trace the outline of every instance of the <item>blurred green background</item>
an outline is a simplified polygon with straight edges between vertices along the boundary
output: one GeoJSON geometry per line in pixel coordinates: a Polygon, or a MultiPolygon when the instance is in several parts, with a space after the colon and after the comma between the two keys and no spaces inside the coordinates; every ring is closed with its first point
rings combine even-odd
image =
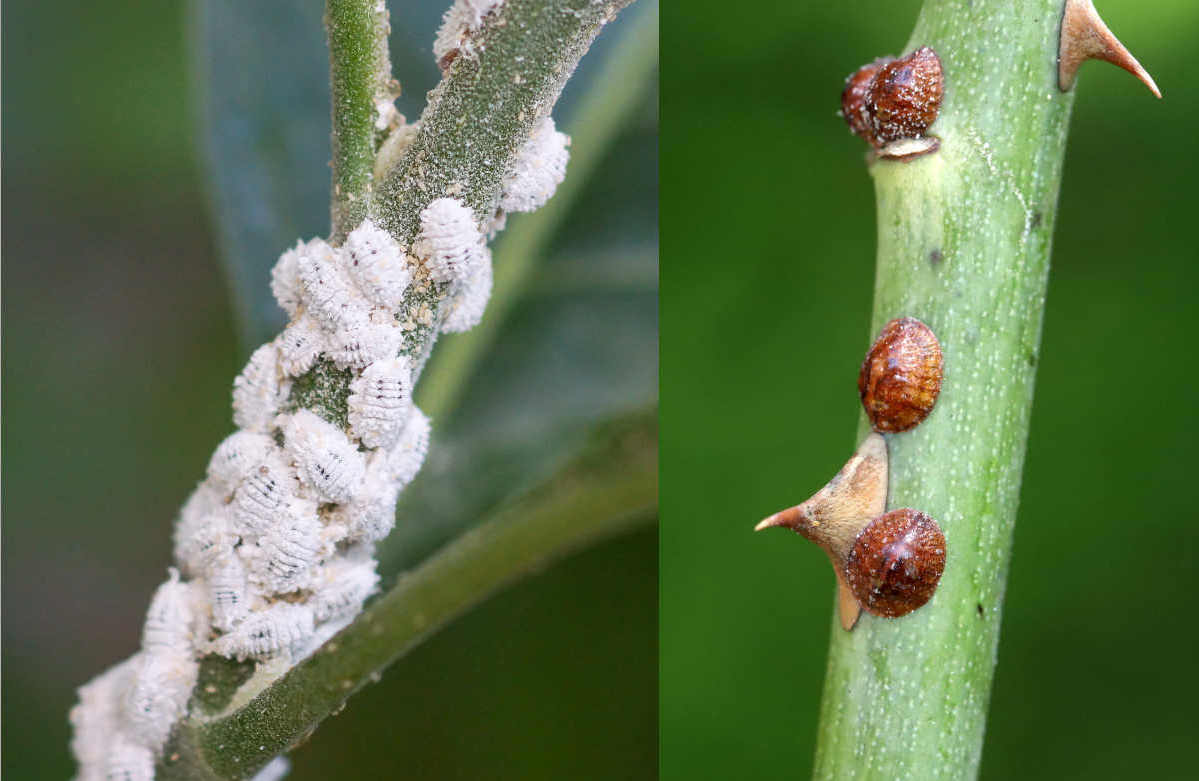
{"type": "MultiPolygon", "coordinates": [[[[725,2],[665,3],[663,25],[661,429],[661,778],[809,778],[833,603],[833,583],[824,553],[795,535],[750,533],[756,520],[810,496],[849,458],[860,411],[854,381],[868,342],[875,246],[873,187],[863,164],[865,148],[836,115],[844,77],[879,54],[899,54],[913,26],[919,2],[800,3],[775,0],[732,11],[725,2]]],[[[981,775],[984,779],[1181,778],[1192,775],[1197,730],[1193,590],[1196,572],[1195,448],[1199,427],[1194,360],[1199,269],[1194,230],[1199,83],[1191,72],[1199,29],[1199,6],[1189,0],[1100,0],[1097,5],[1112,28],[1155,77],[1166,98],[1158,102],[1135,79],[1107,64],[1089,63],[1080,72],[1058,220],[1029,449],[981,775]]]]}
{"type": "MultiPolygon", "coordinates": [[[[73,774],[67,718],[76,686],[135,651],[149,595],[167,574],[172,516],[202,474],[213,447],[232,430],[228,388],[252,346],[273,332],[266,271],[288,243],[328,232],[328,85],[320,1],[13,2],[3,6],[3,758],[4,778],[63,779],[73,774]],[[242,260],[222,267],[222,253],[242,260]]],[[[589,550],[507,591],[432,639],[362,693],[293,755],[293,778],[646,778],[657,765],[657,536],[649,529],[589,550]]],[[[545,265],[452,416],[438,421],[433,455],[409,493],[383,569],[392,576],[565,463],[595,421],[651,406],[657,398],[657,93],[645,90],[544,253],[545,265]]],[[[446,3],[392,2],[394,70],[405,86],[399,109],[414,118],[437,77],[430,42],[446,3]]],[[[554,115],[568,133],[573,110],[594,87],[605,58],[633,25],[656,25],[654,3],[644,3],[605,31],[554,115]]]]}

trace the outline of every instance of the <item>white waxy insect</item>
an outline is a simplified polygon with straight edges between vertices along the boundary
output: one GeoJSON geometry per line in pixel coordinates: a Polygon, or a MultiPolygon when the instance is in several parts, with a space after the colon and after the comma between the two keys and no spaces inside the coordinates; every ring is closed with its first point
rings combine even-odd
{"type": "Polygon", "coordinates": [[[484,259],[483,250],[484,244],[472,211],[459,200],[451,198],[441,198],[431,202],[420,214],[420,229],[413,247],[413,253],[422,259],[431,279],[441,283],[457,282],[472,275],[484,259]]]}
{"type": "Polygon", "coordinates": [[[157,749],[164,744],[173,725],[186,713],[188,700],[197,678],[199,665],[192,653],[178,653],[163,651],[142,653],[134,675],[133,682],[124,699],[124,710],[130,733],[141,744],[157,749]]]}
{"type": "Polygon", "coordinates": [[[266,532],[259,540],[257,555],[251,560],[252,578],[263,585],[266,594],[279,594],[293,592],[308,585],[312,568],[318,561],[322,545],[321,535],[322,525],[316,516],[301,515],[287,518],[266,532]]]}
{"type": "Polygon", "coordinates": [[[180,581],[178,569],[170,568],[168,580],[158,587],[151,601],[143,629],[142,646],[146,652],[155,652],[163,650],[190,655],[193,647],[193,627],[194,621],[192,595],[189,585],[180,581]]]}
{"type": "Polygon", "coordinates": [[[334,249],[320,239],[314,239],[306,245],[298,260],[298,270],[303,289],[307,310],[315,316],[324,328],[335,332],[343,330],[362,317],[369,305],[352,285],[334,249]]]}
{"type": "Polygon", "coordinates": [[[360,376],[351,381],[348,399],[348,420],[353,434],[368,448],[389,447],[394,444],[402,431],[411,407],[412,377],[411,363],[406,356],[372,362],[360,376]]]}
{"type": "Polygon", "coordinates": [[[212,484],[225,496],[230,495],[255,466],[261,463],[274,446],[273,440],[264,433],[242,430],[234,433],[221,442],[214,452],[207,467],[207,474],[212,484]]]}
{"type": "Polygon", "coordinates": [[[296,315],[302,303],[303,290],[298,271],[300,257],[305,248],[303,242],[299,241],[296,246],[284,252],[272,269],[271,276],[271,290],[279,306],[292,318],[296,315]]]}
{"type": "Polygon", "coordinates": [[[350,500],[361,486],[365,472],[365,458],[343,431],[308,410],[302,409],[285,419],[282,426],[286,447],[299,465],[301,478],[325,500],[338,503],[350,500]]]}
{"type": "Polygon", "coordinates": [[[222,636],[214,642],[215,651],[224,656],[243,660],[249,657],[265,658],[284,652],[290,653],[304,645],[314,632],[314,620],[312,606],[305,604],[278,603],[259,611],[253,612],[230,633],[222,636]]]}
{"type": "Polygon", "coordinates": [[[521,148],[502,182],[502,192],[499,208],[506,212],[527,212],[536,210],[546,203],[564,179],[569,155],[568,148],[570,137],[557,131],[551,117],[546,117],[537,127],[531,137],[521,148]]]}
{"type": "Polygon", "coordinates": [[[339,368],[363,368],[375,362],[393,357],[398,353],[404,337],[403,332],[391,315],[383,310],[377,310],[369,319],[362,320],[352,327],[338,332],[330,337],[328,355],[339,368]]]}
{"type": "Polygon", "coordinates": [[[70,747],[80,767],[78,781],[105,778],[108,754],[114,735],[120,730],[124,719],[121,706],[122,694],[128,690],[139,655],[135,655],[100,674],[78,689],[78,703],[70,709],[69,718],[73,731],[70,747]]]}
{"type": "Polygon", "coordinates": [[[231,554],[238,537],[233,532],[230,522],[223,509],[204,517],[203,522],[187,530],[185,534],[177,534],[175,557],[184,572],[194,577],[206,576],[219,558],[231,554]]]}
{"type": "Polygon", "coordinates": [[[412,278],[412,273],[408,259],[396,241],[385,231],[367,219],[349,233],[342,249],[350,276],[364,296],[374,303],[390,310],[398,308],[412,278]]]}
{"type": "Polygon", "coordinates": [[[457,0],[445,13],[434,43],[433,51],[440,67],[445,70],[452,60],[451,55],[461,52],[471,54],[475,51],[470,40],[471,35],[480,29],[484,16],[502,5],[503,0],[457,0]]]}
{"type": "Polygon", "coordinates": [[[413,407],[411,415],[399,441],[392,449],[378,454],[384,457],[383,474],[401,489],[411,482],[418,472],[427,454],[431,428],[429,420],[418,408],[413,407]]]}
{"type": "Polygon", "coordinates": [[[119,734],[110,737],[105,761],[103,778],[107,781],[154,781],[154,754],[152,750],[119,734]]]}
{"type": "Polygon", "coordinates": [[[271,342],[259,347],[252,355],[242,372],[233,382],[233,419],[238,428],[261,431],[268,430],[277,412],[285,391],[280,382],[277,348],[271,342]]]}
{"type": "Polygon", "coordinates": [[[375,562],[369,558],[350,560],[343,558],[330,563],[323,568],[313,587],[314,592],[312,602],[317,623],[348,614],[356,614],[361,608],[363,603],[377,588],[379,577],[375,570],[375,562]]]}
{"type": "Polygon", "coordinates": [[[275,344],[279,352],[279,364],[284,373],[291,377],[297,377],[308,371],[314,364],[326,345],[326,335],[313,317],[302,316],[292,321],[276,339],[275,344]]]}
{"type": "Polygon", "coordinates": [[[376,542],[386,538],[395,525],[396,504],[400,493],[400,487],[386,475],[381,473],[387,470],[378,468],[379,464],[386,466],[386,454],[381,451],[372,458],[372,468],[368,468],[368,476],[361,496],[336,510],[336,517],[346,530],[346,536],[349,540],[376,542]]]}
{"type": "Polygon", "coordinates": [[[455,286],[448,301],[444,305],[447,310],[441,326],[442,333],[460,333],[470,330],[481,321],[491,294],[493,282],[492,266],[490,250],[484,246],[484,260],[472,275],[455,286]]]}
{"type": "Polygon", "coordinates": [[[241,535],[249,534],[260,535],[276,523],[278,519],[291,511],[290,500],[298,496],[299,486],[295,470],[284,459],[280,451],[275,450],[262,462],[252,470],[235,492],[231,506],[235,532],[241,535]]]}
{"type": "Polygon", "coordinates": [[[173,536],[174,546],[174,559],[187,575],[192,576],[200,574],[200,570],[193,567],[189,548],[194,537],[210,523],[209,516],[218,513],[223,506],[222,496],[208,481],[199,484],[181,508],[175,527],[173,536]]]}
{"type": "Polygon", "coordinates": [[[212,612],[212,625],[223,631],[229,631],[249,613],[250,597],[247,588],[247,577],[245,568],[239,556],[231,553],[216,560],[207,581],[212,612]]]}

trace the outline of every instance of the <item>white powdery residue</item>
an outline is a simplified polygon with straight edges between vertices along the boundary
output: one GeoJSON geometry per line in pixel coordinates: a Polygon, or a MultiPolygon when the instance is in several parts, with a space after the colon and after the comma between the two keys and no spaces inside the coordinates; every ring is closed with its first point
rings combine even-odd
{"type": "Polygon", "coordinates": [[[348,400],[348,420],[352,433],[368,448],[389,447],[395,443],[404,427],[411,405],[412,379],[412,368],[408,357],[401,356],[371,363],[359,377],[351,382],[348,400]]]}
{"type": "Polygon", "coordinates": [[[377,152],[373,172],[376,181],[382,181],[390,170],[395,166],[416,137],[420,128],[420,122],[413,122],[396,128],[385,139],[377,152]]]}
{"type": "Polygon", "coordinates": [[[302,479],[327,501],[338,503],[349,501],[361,487],[365,471],[365,459],[344,432],[308,410],[302,408],[284,420],[282,427],[286,447],[298,463],[302,479]]]}
{"type": "Polygon", "coordinates": [[[342,248],[349,275],[365,297],[374,303],[390,310],[398,308],[413,276],[408,259],[399,245],[388,233],[367,219],[349,233],[342,248]]]}
{"type": "Polygon", "coordinates": [[[357,559],[342,558],[325,565],[313,584],[313,604],[315,619],[318,623],[349,614],[356,614],[361,608],[364,601],[377,589],[379,577],[375,570],[376,563],[370,556],[357,559]]]}
{"type": "Polygon", "coordinates": [[[215,450],[207,468],[207,474],[211,484],[225,496],[229,496],[253,469],[264,460],[267,455],[274,447],[272,439],[265,434],[245,430],[236,432],[225,439],[215,450]]]}
{"type": "Polygon", "coordinates": [[[434,43],[433,51],[439,65],[445,70],[454,55],[460,52],[471,54],[474,50],[470,39],[472,34],[480,29],[484,17],[501,6],[504,0],[457,0],[445,14],[434,43]]]}
{"type": "Polygon", "coordinates": [[[362,319],[350,327],[330,337],[328,355],[339,368],[363,368],[375,362],[396,356],[403,342],[404,332],[388,310],[374,309],[367,318],[362,319]]]}
{"type": "Polygon", "coordinates": [[[320,354],[326,347],[326,336],[314,317],[302,316],[290,323],[274,342],[279,354],[279,364],[284,373],[291,377],[297,377],[308,371],[315,363],[320,354]]]}
{"type": "Polygon", "coordinates": [[[138,657],[134,656],[105,671],[78,689],[78,703],[71,708],[69,718],[73,731],[70,747],[79,766],[77,781],[91,781],[95,779],[104,779],[107,773],[107,764],[114,737],[122,727],[121,696],[129,688],[138,657]]]}
{"type": "Polygon", "coordinates": [[[431,202],[420,214],[420,229],[413,247],[413,253],[422,259],[431,279],[441,283],[451,283],[463,280],[474,274],[484,259],[483,249],[485,245],[472,211],[461,201],[451,198],[440,198],[431,202]]]}
{"type": "Polygon", "coordinates": [[[251,578],[268,594],[283,594],[307,587],[313,566],[317,565],[322,544],[321,536],[322,525],[315,514],[289,517],[265,533],[259,540],[256,553],[251,559],[251,578]]]}
{"type": "Polygon", "coordinates": [[[239,428],[260,431],[267,431],[278,410],[287,389],[280,381],[277,350],[274,345],[269,343],[261,346],[253,353],[242,372],[233,382],[233,421],[239,428]]]}
{"type": "Polygon", "coordinates": [[[251,657],[264,658],[281,653],[292,653],[303,646],[315,630],[312,606],[305,604],[290,604],[285,602],[276,604],[251,614],[229,633],[218,638],[213,644],[215,651],[224,656],[244,660],[251,657]]]}
{"type": "Polygon", "coordinates": [[[271,290],[278,304],[290,317],[294,317],[302,304],[303,292],[298,269],[299,259],[304,250],[304,242],[298,242],[295,247],[284,252],[274,266],[271,273],[271,290]]]}
{"type": "Polygon", "coordinates": [[[493,275],[490,249],[484,247],[484,259],[473,274],[455,286],[445,306],[446,311],[441,327],[442,333],[459,333],[467,331],[476,326],[481,321],[491,294],[493,283],[493,275]]]}
{"type": "Polygon", "coordinates": [[[503,180],[499,208],[506,212],[527,212],[536,210],[546,203],[564,179],[569,155],[570,137],[557,131],[551,117],[547,116],[520,150],[503,180]]]}
{"type": "Polygon", "coordinates": [[[198,677],[199,664],[189,648],[185,653],[168,649],[143,652],[135,668],[133,682],[124,699],[124,711],[130,734],[137,742],[157,752],[165,742],[173,725],[186,714],[188,700],[198,677]]]}
{"type": "Polygon", "coordinates": [[[277,756],[249,780],[252,781],[282,781],[286,776],[290,770],[290,762],[285,756],[277,756]]]}
{"type": "Polygon", "coordinates": [[[335,250],[322,240],[314,239],[306,245],[298,260],[298,270],[303,290],[303,299],[308,311],[317,318],[323,328],[335,333],[349,327],[364,317],[369,305],[352,284],[335,250]]]}
{"type": "Polygon", "coordinates": [[[108,781],[152,781],[154,777],[154,754],[149,748],[119,734],[110,737],[104,763],[102,777],[108,781]]]}

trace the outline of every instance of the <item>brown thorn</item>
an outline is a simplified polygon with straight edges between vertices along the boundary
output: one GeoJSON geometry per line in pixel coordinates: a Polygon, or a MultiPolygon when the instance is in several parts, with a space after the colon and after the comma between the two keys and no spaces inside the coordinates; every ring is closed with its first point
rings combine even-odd
{"type": "Polygon", "coordinates": [[[1099,16],[1091,0],[1066,0],[1062,21],[1059,45],[1058,72],[1059,88],[1066,92],[1073,86],[1078,68],[1086,59],[1100,59],[1119,66],[1135,76],[1150,89],[1156,97],[1161,98],[1161,93],[1153,79],[1114,35],[1099,16]]]}

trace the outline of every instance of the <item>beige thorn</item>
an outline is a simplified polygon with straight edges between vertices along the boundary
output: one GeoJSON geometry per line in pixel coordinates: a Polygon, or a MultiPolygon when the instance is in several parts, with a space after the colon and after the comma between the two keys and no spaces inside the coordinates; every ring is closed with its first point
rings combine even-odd
{"type": "Polygon", "coordinates": [[[1119,41],[1099,16],[1091,0],[1066,0],[1061,26],[1059,46],[1058,69],[1059,88],[1065,92],[1073,86],[1078,68],[1086,59],[1100,59],[1119,66],[1134,75],[1151,90],[1156,97],[1161,98],[1161,93],[1151,76],[1119,41]]]}

